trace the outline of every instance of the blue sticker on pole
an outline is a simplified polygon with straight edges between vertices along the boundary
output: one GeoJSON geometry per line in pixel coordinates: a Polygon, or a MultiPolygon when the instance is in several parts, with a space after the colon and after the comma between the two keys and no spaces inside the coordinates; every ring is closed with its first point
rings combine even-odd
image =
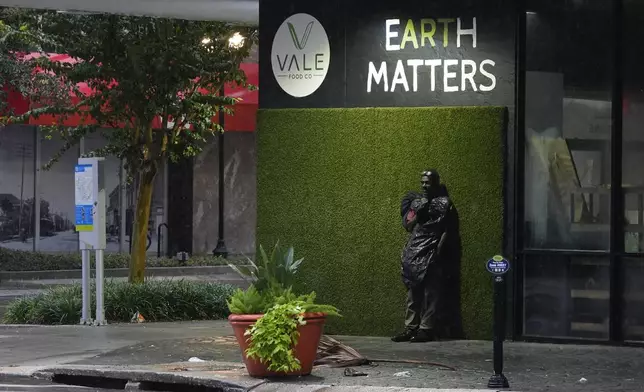
{"type": "Polygon", "coordinates": [[[507,273],[510,269],[510,265],[509,261],[502,256],[497,255],[490,259],[486,263],[486,268],[491,274],[496,275],[503,275],[507,273]]]}

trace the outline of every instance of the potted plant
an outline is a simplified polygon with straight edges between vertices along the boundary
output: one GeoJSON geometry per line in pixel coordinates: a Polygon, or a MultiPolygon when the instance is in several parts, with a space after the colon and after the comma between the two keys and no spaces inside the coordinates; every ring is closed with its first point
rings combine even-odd
{"type": "Polygon", "coordinates": [[[231,313],[229,320],[241,349],[243,360],[250,376],[257,377],[296,375],[307,375],[311,373],[327,316],[339,316],[338,310],[334,306],[316,304],[314,291],[305,295],[298,295],[293,292],[292,285],[302,259],[295,261],[293,248],[289,248],[286,253],[282,253],[277,243],[269,257],[260,245],[259,260],[257,264],[250,260],[248,266],[231,266],[237,273],[253,282],[247,290],[238,289],[229,299],[228,304],[231,313]]]}

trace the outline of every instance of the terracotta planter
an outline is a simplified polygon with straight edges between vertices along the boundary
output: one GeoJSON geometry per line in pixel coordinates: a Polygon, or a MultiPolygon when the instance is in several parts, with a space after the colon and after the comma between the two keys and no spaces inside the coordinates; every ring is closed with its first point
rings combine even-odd
{"type": "Polygon", "coordinates": [[[285,373],[269,371],[267,365],[246,357],[246,351],[248,347],[248,336],[244,335],[247,329],[251,327],[263,315],[230,315],[228,319],[234,331],[238,343],[242,352],[242,357],[250,376],[259,378],[279,376],[303,376],[311,373],[317,354],[317,350],[323,331],[324,326],[326,319],[326,314],[322,313],[305,313],[304,317],[306,324],[297,328],[300,335],[294,350],[295,357],[300,361],[301,369],[297,371],[285,373]]]}

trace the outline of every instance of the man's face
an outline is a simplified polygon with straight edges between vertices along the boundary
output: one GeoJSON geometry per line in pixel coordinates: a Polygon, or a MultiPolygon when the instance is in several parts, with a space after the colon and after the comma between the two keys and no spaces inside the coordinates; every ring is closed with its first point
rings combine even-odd
{"type": "Polygon", "coordinates": [[[426,192],[430,190],[431,188],[431,180],[429,176],[422,176],[421,179],[421,183],[422,189],[426,192]]]}
{"type": "Polygon", "coordinates": [[[430,194],[431,193],[438,188],[438,178],[430,173],[431,174],[423,174],[421,177],[421,186],[423,190],[426,194],[430,194]]]}

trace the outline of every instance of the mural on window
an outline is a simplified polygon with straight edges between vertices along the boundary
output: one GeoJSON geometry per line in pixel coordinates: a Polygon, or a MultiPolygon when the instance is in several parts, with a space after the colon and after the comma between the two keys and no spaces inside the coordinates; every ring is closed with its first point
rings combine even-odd
{"type": "MultiPolygon", "coordinates": [[[[34,185],[34,127],[28,126],[9,126],[0,129],[0,246],[11,249],[20,250],[32,250],[34,233],[33,215],[34,185]]],[[[61,216],[59,223],[63,228],[66,223],[61,216]]],[[[46,210],[41,203],[41,213],[46,210]]]]}
{"type": "MultiPolygon", "coordinates": [[[[39,250],[46,252],[74,252],[78,250],[78,236],[73,227],[74,207],[74,169],[78,156],[77,147],[65,152],[49,170],[42,171],[40,177],[41,217],[39,250]],[[59,221],[67,222],[60,226],[59,221]]],[[[43,165],[50,161],[63,148],[63,141],[59,134],[41,131],[41,161],[43,165]]]]}

